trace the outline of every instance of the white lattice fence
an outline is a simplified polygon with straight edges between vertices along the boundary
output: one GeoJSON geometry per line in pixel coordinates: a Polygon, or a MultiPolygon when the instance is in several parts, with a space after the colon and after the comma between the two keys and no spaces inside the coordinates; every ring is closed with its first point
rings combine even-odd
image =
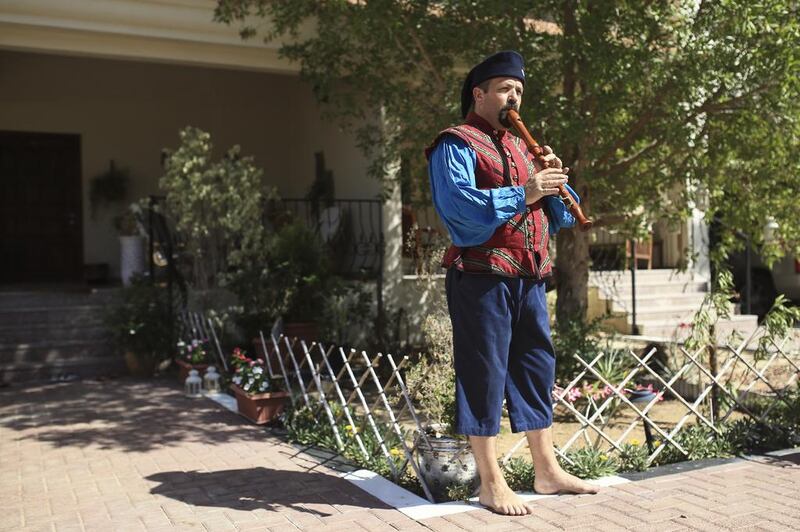
{"type": "Polygon", "coordinates": [[[179,320],[178,335],[181,340],[186,343],[191,343],[193,339],[202,342],[207,342],[212,349],[214,358],[220,362],[222,368],[227,372],[228,368],[227,361],[219,340],[213,320],[201,312],[182,311],[178,316],[179,320]]]}
{"type": "MultiPolygon", "coordinates": [[[[556,404],[573,416],[580,426],[556,451],[566,459],[566,452],[580,441],[590,446],[602,448],[609,454],[621,451],[623,442],[639,423],[643,424],[649,445],[654,432],[663,444],[649,449],[648,466],[670,445],[686,457],[687,453],[676,438],[688,426],[687,422],[693,419],[717,434],[721,434],[721,426],[736,410],[765,426],[770,426],[767,420],[769,412],[782,402],[786,405],[785,392],[796,382],[800,373],[800,355],[786,350],[787,339],[777,342],[770,340],[766,358],[756,360],[751,354],[756,339],[765,332],[759,328],[736,347],[729,345],[717,350],[717,369],[713,372],[707,359],[708,345],[691,352],[681,347],[682,362],[673,372],[666,371],[662,366],[651,363],[655,348],[639,358],[632,349],[625,352],[635,365],[619,382],[610,382],[597,367],[607,354],[601,354],[588,362],[579,355],[574,355],[583,367],[582,371],[555,396],[556,404]],[[589,398],[581,411],[570,399],[571,391],[577,389],[585,380],[601,383],[609,393],[602,401],[589,398]],[[684,413],[673,423],[658,422],[650,412],[664,396],[681,404],[684,413]],[[748,403],[748,394],[759,383],[770,392],[773,401],[761,414],[754,413],[748,403]],[[656,384],[657,392],[633,397],[637,392],[630,387],[640,374],[656,384]],[[633,420],[622,428],[609,429],[610,418],[627,410],[627,414],[633,413],[633,420]],[[694,387],[694,398],[689,398],[680,384],[692,372],[699,375],[699,381],[694,387]],[[716,388],[718,397],[723,398],[717,419],[713,419],[707,404],[716,388]],[[766,370],[777,363],[783,363],[789,372],[780,377],[767,378],[766,370]]],[[[523,437],[501,460],[506,463],[527,440],[523,437]]]]}
{"type": "Polygon", "coordinates": [[[414,471],[427,498],[433,502],[433,496],[423,477],[415,450],[417,438],[428,441],[401,375],[409,357],[397,359],[390,354],[370,355],[364,351],[331,346],[316,342],[309,343],[280,334],[280,325],[276,323],[268,337],[260,333],[261,348],[271,377],[284,379],[287,389],[292,391],[291,400],[295,408],[304,406],[314,412],[317,420],[330,424],[338,451],[343,451],[346,445],[345,439],[351,437],[355,440],[358,450],[366,461],[376,458],[376,453],[384,459],[395,481],[400,480],[409,465],[414,471]],[[378,444],[374,452],[368,449],[363,431],[356,429],[363,424],[378,444]],[[404,459],[397,460],[388,444],[389,439],[399,446],[404,459]],[[352,435],[343,435],[340,429],[344,426],[353,427],[352,435]],[[410,421],[414,428],[411,435],[406,428],[410,421]]]}
{"type": "MultiPolygon", "coordinates": [[[[752,355],[755,342],[765,333],[760,328],[737,346],[727,345],[718,349],[716,370],[712,370],[707,356],[708,345],[691,352],[683,348],[678,351],[679,362],[670,370],[655,361],[655,348],[639,357],[632,349],[623,352],[632,365],[626,374],[612,382],[601,369],[606,354],[600,354],[588,362],[579,354],[574,355],[583,368],[564,388],[554,393],[554,407],[572,419],[579,427],[554,451],[569,463],[568,452],[582,445],[601,449],[608,454],[619,453],[631,433],[641,423],[650,444],[657,437],[663,444],[649,447],[647,466],[670,446],[685,456],[689,453],[680,445],[679,436],[694,421],[721,435],[721,424],[737,412],[769,427],[768,414],[780,403],[786,404],[785,392],[800,378],[800,354],[786,348],[787,340],[778,342],[770,340],[766,355],[757,359],[752,355]],[[580,406],[571,400],[572,392],[581,388],[586,381],[602,385],[608,393],[605,397],[588,400],[580,406]],[[663,397],[679,405],[680,416],[670,421],[657,420],[653,410],[663,397]],[[750,399],[756,388],[769,394],[773,402],[755,412],[750,399]],[[655,384],[655,393],[633,393],[636,382],[646,381],[655,384]],[[709,402],[715,394],[718,398],[717,418],[713,417],[709,402]],[[685,383],[692,380],[694,392],[687,395],[685,383]],[[785,371],[770,374],[768,370],[781,366],[785,371]]],[[[373,356],[364,351],[350,350],[284,336],[279,321],[268,334],[259,333],[260,355],[264,357],[270,377],[282,379],[296,409],[307,408],[317,422],[329,426],[333,435],[333,445],[341,452],[354,441],[358,452],[367,461],[383,458],[396,482],[409,467],[414,471],[427,498],[435,500],[422,475],[416,449],[417,441],[427,442],[427,437],[403,377],[408,358],[379,353],[373,356]],[[343,427],[352,427],[345,435],[343,427]]],[[[212,320],[198,313],[185,313],[181,316],[182,336],[185,340],[208,339],[225,369],[227,364],[212,320]]],[[[505,463],[528,441],[523,436],[501,459],[505,463]]]]}

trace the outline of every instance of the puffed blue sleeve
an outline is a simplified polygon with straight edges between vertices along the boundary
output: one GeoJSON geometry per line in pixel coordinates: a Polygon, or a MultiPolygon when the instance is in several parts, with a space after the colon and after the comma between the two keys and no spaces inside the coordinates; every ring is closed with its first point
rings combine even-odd
{"type": "Polygon", "coordinates": [[[476,187],[475,175],[476,159],[475,152],[461,139],[453,135],[446,135],[429,155],[429,172],[434,206],[446,226],[455,245],[461,247],[475,246],[487,241],[498,227],[515,215],[525,210],[525,197],[524,188],[520,186],[502,187],[491,189],[480,189],[476,187]]]}

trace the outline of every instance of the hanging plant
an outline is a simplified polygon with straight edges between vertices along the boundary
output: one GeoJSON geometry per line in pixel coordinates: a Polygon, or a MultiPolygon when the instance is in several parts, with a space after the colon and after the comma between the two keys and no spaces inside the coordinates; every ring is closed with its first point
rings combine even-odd
{"type": "Polygon", "coordinates": [[[127,192],[127,188],[129,180],[129,172],[116,167],[114,161],[110,159],[109,169],[91,179],[90,184],[90,196],[91,216],[94,220],[98,209],[102,206],[121,202],[125,200],[127,192]]]}

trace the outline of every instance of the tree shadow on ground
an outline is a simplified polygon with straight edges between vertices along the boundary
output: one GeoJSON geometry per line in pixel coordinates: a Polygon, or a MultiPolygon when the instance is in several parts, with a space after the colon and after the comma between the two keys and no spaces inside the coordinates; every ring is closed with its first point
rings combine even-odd
{"type": "Polygon", "coordinates": [[[131,452],[139,452],[165,446],[176,446],[184,442],[223,443],[235,437],[237,441],[263,441],[263,432],[247,427],[247,422],[205,398],[187,398],[173,381],[165,379],[141,380],[123,378],[101,382],[88,380],[62,384],[32,385],[22,389],[7,389],[0,392],[0,426],[20,432],[19,440],[29,440],[47,442],[57,446],[95,446],[102,449],[118,449],[131,452]]]}
{"type": "Polygon", "coordinates": [[[288,508],[322,517],[335,513],[321,508],[317,509],[312,505],[345,505],[376,509],[392,508],[343,479],[326,474],[306,471],[294,471],[276,470],[263,467],[250,468],[208,472],[194,471],[177,471],[157,473],[145,478],[150,481],[161,483],[151,489],[152,493],[196,506],[218,507],[249,511],[259,509],[278,511],[288,508]]]}
{"type": "Polygon", "coordinates": [[[787,467],[795,467],[800,465],[800,451],[781,455],[759,455],[749,460],[766,465],[768,465],[786,468],[787,467]]]}

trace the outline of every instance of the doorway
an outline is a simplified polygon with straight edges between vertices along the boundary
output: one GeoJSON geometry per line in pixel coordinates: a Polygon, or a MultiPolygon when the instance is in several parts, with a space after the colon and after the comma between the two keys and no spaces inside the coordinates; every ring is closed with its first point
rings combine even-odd
{"type": "Polygon", "coordinates": [[[73,283],[82,281],[83,259],[81,168],[80,135],[0,131],[0,284],[21,283],[73,283]]]}

